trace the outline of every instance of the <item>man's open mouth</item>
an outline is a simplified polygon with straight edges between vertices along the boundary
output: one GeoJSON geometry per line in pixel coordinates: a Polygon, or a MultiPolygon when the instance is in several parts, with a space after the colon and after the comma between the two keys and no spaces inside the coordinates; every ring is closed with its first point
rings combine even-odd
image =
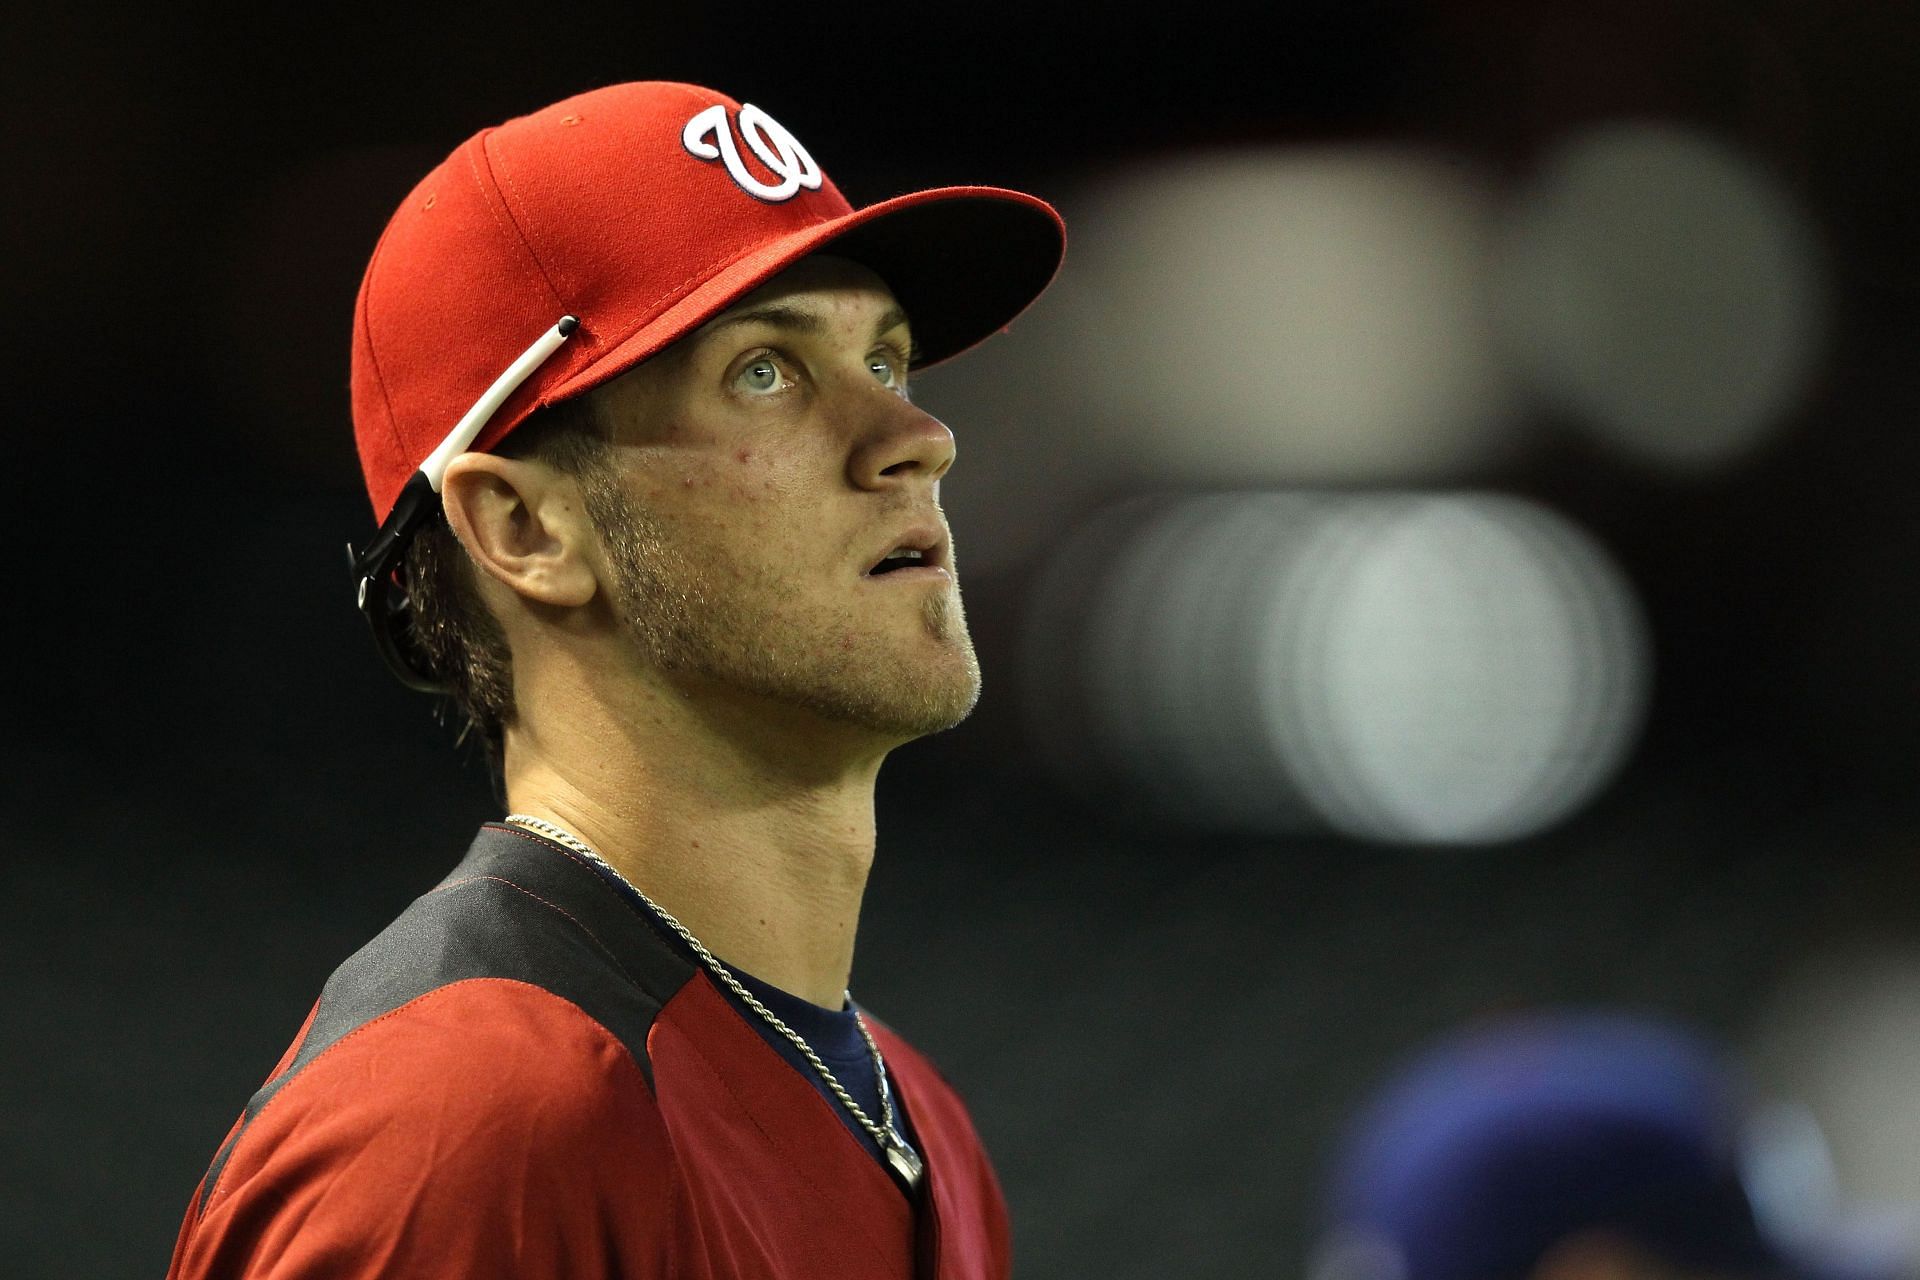
{"type": "Polygon", "coordinates": [[[874,577],[915,569],[943,569],[947,567],[945,530],[936,522],[927,521],[908,528],[895,531],[893,546],[866,569],[865,576],[874,577]]]}
{"type": "Polygon", "coordinates": [[[868,571],[869,576],[879,576],[905,568],[920,567],[931,563],[931,557],[928,550],[904,546],[895,549],[868,571]]]}

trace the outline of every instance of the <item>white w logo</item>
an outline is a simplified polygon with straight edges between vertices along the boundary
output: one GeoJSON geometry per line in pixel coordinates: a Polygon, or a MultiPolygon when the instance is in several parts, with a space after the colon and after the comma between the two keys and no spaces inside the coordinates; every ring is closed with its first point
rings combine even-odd
{"type": "Polygon", "coordinates": [[[734,180],[750,194],[770,202],[788,201],[802,188],[817,189],[822,185],[822,172],[801,144],[781,125],[752,104],[742,104],[738,117],[739,135],[767,169],[782,179],[772,186],[758,180],[747,170],[728,124],[725,105],[715,104],[694,115],[683,128],[682,143],[691,154],[704,160],[721,159],[734,180]]]}

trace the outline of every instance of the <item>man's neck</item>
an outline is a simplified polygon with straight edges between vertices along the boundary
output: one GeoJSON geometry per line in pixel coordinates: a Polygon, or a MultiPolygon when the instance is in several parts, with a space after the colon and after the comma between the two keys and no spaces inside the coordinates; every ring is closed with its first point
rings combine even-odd
{"type": "Polygon", "coordinates": [[[860,908],[875,849],[874,784],[884,751],[871,751],[835,769],[821,766],[833,752],[798,752],[763,740],[746,747],[705,721],[694,723],[668,700],[652,699],[646,707],[614,709],[590,700],[570,699],[567,714],[526,716],[506,733],[506,784],[511,810],[554,822],[583,840],[665,911],[678,918],[721,962],[823,1007],[839,1009],[848,984],[860,908]]]}

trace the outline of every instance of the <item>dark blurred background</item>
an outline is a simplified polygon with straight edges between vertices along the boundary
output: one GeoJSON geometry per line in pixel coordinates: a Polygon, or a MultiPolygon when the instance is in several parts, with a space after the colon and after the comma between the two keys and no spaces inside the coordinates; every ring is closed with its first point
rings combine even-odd
{"type": "MultiPolygon", "coordinates": [[[[1920,479],[1920,253],[1910,175],[1920,161],[1920,9],[1880,3],[1304,4],[829,6],[114,7],[85,1],[5,11],[0,366],[9,414],[6,913],[0,944],[9,995],[0,1069],[0,1272],[27,1277],[160,1275],[195,1180],[335,965],[445,871],[494,805],[480,760],[383,671],[350,604],[344,547],[371,530],[347,421],[346,334],[361,263],[411,182],[475,129],[607,81],[656,78],[704,82],[774,113],[857,203],[948,181],[1021,186],[1062,205],[1072,241],[1059,286],[1010,332],[923,386],[962,444],[948,494],[987,686],[975,719],[892,760],[855,991],[921,1043],[970,1097],[1011,1199],[1022,1276],[1286,1276],[1306,1265],[1330,1135],[1387,1068],[1433,1035],[1491,1012],[1536,1004],[1611,1004],[1681,1017],[1736,1045],[1768,1089],[1806,1098],[1826,1127],[1843,1189],[1859,1201],[1920,1207],[1920,906],[1916,906],[1920,479]],[[1294,525],[1129,561],[1125,518],[1069,541],[1103,513],[1200,494],[1461,495],[1465,530],[1490,494],[1522,499],[1598,572],[1516,601],[1511,572],[1402,606],[1430,539],[1377,568],[1378,592],[1283,653],[1254,625],[1245,669],[1191,655],[1192,631],[1122,668],[1093,661],[1124,569],[1146,619],[1175,589],[1257,606],[1263,566],[1323,562],[1294,525]],[[1192,707],[1194,687],[1254,714],[1235,732],[1323,735],[1273,758],[1193,744],[1203,725],[1129,719],[1135,706],[1192,707]],[[1486,709],[1486,653],[1506,643],[1517,682],[1600,694],[1486,709]],[[1565,767],[1546,802],[1501,808],[1537,756],[1565,767]],[[1506,820],[1474,823],[1458,801],[1470,784],[1506,820]],[[1343,653],[1388,654],[1394,668],[1331,669],[1343,653]],[[1306,711],[1312,690],[1338,686],[1361,700],[1306,711]],[[1327,754],[1349,727],[1379,750],[1327,754]]],[[[1485,554],[1531,565],[1527,533],[1485,554]]]]}

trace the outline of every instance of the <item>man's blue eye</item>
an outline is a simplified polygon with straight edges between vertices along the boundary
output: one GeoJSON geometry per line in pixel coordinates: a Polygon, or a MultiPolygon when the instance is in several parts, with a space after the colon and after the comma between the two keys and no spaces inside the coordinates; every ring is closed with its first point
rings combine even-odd
{"type": "Polygon", "coordinates": [[[890,358],[882,356],[870,357],[869,369],[879,381],[888,386],[896,385],[899,380],[898,371],[890,358]]]}
{"type": "Polygon", "coordinates": [[[743,383],[748,389],[755,391],[770,391],[778,388],[781,382],[781,377],[777,367],[772,360],[763,359],[754,361],[744,368],[740,376],[743,383]]]}

